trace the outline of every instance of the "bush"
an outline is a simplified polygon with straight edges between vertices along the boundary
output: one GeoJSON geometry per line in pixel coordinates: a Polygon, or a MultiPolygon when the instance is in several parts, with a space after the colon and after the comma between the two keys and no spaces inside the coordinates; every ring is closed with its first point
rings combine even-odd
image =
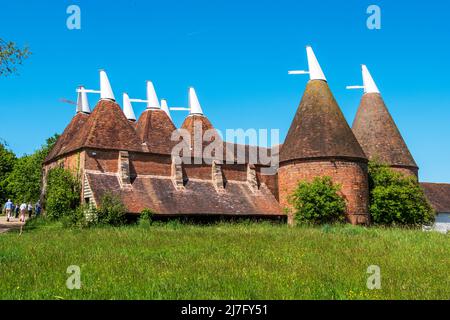
{"type": "Polygon", "coordinates": [[[84,204],[79,206],[71,211],[60,219],[63,227],[70,228],[74,227],[83,228],[87,227],[90,225],[90,221],[86,220],[86,215],[91,211],[92,211],[91,207],[87,204],[84,204]]]}
{"type": "Polygon", "coordinates": [[[154,213],[153,210],[149,209],[150,208],[145,208],[141,213],[139,217],[138,224],[141,226],[150,226],[152,223],[154,213]]]}
{"type": "Polygon", "coordinates": [[[433,223],[434,218],[434,212],[418,182],[416,178],[412,176],[406,176],[393,170],[388,166],[372,160],[369,165],[370,199],[370,213],[374,223],[384,225],[403,225],[416,226],[433,223]]]}
{"type": "Polygon", "coordinates": [[[123,225],[126,221],[125,217],[126,213],[126,208],[119,197],[107,191],[101,198],[100,203],[98,207],[95,211],[96,221],[100,224],[106,224],[114,226],[118,226],[123,225]]]}
{"type": "Polygon", "coordinates": [[[317,177],[311,182],[301,181],[289,199],[290,204],[293,206],[296,221],[302,223],[320,224],[327,223],[340,222],[345,220],[346,206],[345,200],[339,195],[340,185],[334,185],[330,177],[317,177]]]}
{"type": "Polygon", "coordinates": [[[51,219],[58,219],[64,216],[71,215],[75,209],[79,206],[80,200],[80,182],[74,177],[70,171],[62,168],[54,168],[49,171],[47,179],[47,189],[45,203],[46,215],[51,219]]]}

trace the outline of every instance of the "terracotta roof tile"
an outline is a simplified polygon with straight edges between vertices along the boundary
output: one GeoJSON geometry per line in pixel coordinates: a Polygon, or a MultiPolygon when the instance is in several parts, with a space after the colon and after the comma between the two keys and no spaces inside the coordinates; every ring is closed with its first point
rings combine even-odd
{"type": "Polygon", "coordinates": [[[368,93],[363,95],[353,125],[353,131],[368,158],[371,159],[378,159],[386,164],[398,166],[418,167],[412,156],[396,125],[383,100],[380,94],[376,93],[368,93]]]}
{"type": "Polygon", "coordinates": [[[146,143],[148,150],[145,151],[154,153],[170,155],[174,146],[177,144],[177,141],[172,141],[171,138],[172,134],[176,129],[174,124],[163,110],[153,109],[146,109],[141,115],[135,127],[141,142],[146,143]]]}
{"type": "Polygon", "coordinates": [[[319,80],[310,80],[307,85],[302,99],[283,145],[280,151],[280,162],[298,159],[318,158],[327,157],[339,157],[367,159],[361,147],[355,137],[330,90],[327,82],[319,80]]]}
{"type": "MultiPolygon", "coordinates": [[[[202,115],[193,114],[188,116],[184,121],[180,129],[188,131],[190,135],[191,139],[191,156],[203,155],[204,149],[214,141],[222,140],[218,134],[215,130],[208,118],[202,115]],[[212,135],[205,141],[203,141],[208,130],[214,130],[212,135]],[[203,148],[200,150],[196,150],[196,146],[200,146],[203,148]]],[[[189,156],[183,154],[184,157],[189,156]]]]}
{"type": "Polygon", "coordinates": [[[65,129],[56,142],[54,146],[46,158],[44,162],[49,162],[55,159],[61,155],[68,152],[68,145],[75,139],[77,139],[77,136],[89,117],[89,115],[84,113],[79,112],[74,116],[69,124],[65,129]]]}
{"type": "Polygon", "coordinates": [[[117,103],[109,100],[100,100],[86,122],[81,129],[68,143],[65,152],[70,152],[85,147],[115,150],[138,151],[142,151],[141,143],[133,127],[125,116],[117,103]]]}
{"type": "Polygon", "coordinates": [[[185,190],[181,191],[176,190],[171,179],[162,177],[137,177],[134,181],[131,189],[121,189],[118,180],[117,176],[93,173],[86,173],[88,180],[97,204],[105,192],[110,191],[120,197],[130,213],[139,213],[145,208],[153,209],[157,214],[169,214],[173,215],[180,214],[261,215],[283,215],[281,208],[275,198],[265,185],[262,185],[260,191],[253,193],[246,183],[232,181],[228,181],[224,193],[218,193],[211,182],[204,180],[189,180],[185,186],[185,190]]]}
{"type": "Polygon", "coordinates": [[[433,208],[439,213],[450,213],[450,184],[438,183],[421,183],[421,186],[424,191],[426,196],[430,202],[433,208]]]}

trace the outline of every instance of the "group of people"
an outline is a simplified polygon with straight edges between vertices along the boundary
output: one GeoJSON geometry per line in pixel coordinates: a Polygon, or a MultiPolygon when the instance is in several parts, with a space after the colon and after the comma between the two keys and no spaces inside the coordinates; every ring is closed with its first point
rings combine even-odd
{"type": "Polygon", "coordinates": [[[3,208],[6,213],[7,221],[8,222],[13,218],[19,218],[20,213],[20,217],[19,221],[21,222],[25,222],[25,217],[28,212],[28,218],[31,218],[33,214],[33,210],[35,215],[38,216],[41,214],[41,206],[40,201],[37,202],[34,207],[33,206],[30,201],[28,204],[25,202],[19,205],[20,204],[15,204],[9,199],[8,199],[3,208]]]}

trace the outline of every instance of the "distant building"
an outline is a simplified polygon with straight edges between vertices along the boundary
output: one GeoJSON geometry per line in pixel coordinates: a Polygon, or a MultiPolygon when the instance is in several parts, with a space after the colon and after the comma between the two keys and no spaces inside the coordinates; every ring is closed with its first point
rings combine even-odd
{"type": "Polygon", "coordinates": [[[450,231],[450,184],[434,183],[420,183],[423,189],[432,206],[436,212],[435,229],[442,231],[450,231]]]}
{"type": "MultiPolygon", "coordinates": [[[[309,71],[293,71],[292,74],[309,74],[309,81],[286,138],[280,150],[234,144],[223,141],[219,135],[201,136],[207,131],[215,133],[214,126],[204,114],[194,89],[189,88],[189,113],[181,127],[188,141],[181,139],[182,151],[173,153],[180,141],[166,101],[159,102],[152,82],[147,82],[147,100],[130,99],[127,94],[123,95],[123,112],[117,103],[105,72],[100,72],[100,91],[86,90],[83,86],[78,89],[77,112],[60,137],[44,162],[44,194],[48,170],[57,166],[71,169],[82,180],[82,200],[96,207],[106,192],[111,192],[121,198],[129,214],[138,214],[145,208],[152,209],[159,217],[194,216],[216,216],[264,217],[278,219],[290,218],[288,197],[301,179],[309,181],[318,176],[329,176],[342,186],[341,192],[347,204],[347,220],[353,224],[370,224],[369,210],[368,159],[379,159],[400,172],[418,176],[418,168],[385,104],[367,68],[363,66],[363,95],[352,130],[343,116],[311,47],[307,47],[309,71]],[[266,174],[271,165],[261,159],[261,154],[279,158],[279,165],[273,174],[266,174]],[[101,97],[92,112],[86,98],[86,92],[99,92],[101,97]],[[147,107],[137,120],[130,102],[147,102],[147,107]],[[212,146],[221,146],[207,157],[202,151],[212,146]],[[244,150],[244,157],[237,156],[239,150],[244,150]]],[[[438,211],[438,223],[448,222],[450,210],[450,184],[424,184],[423,188],[434,208],[438,211]]]]}

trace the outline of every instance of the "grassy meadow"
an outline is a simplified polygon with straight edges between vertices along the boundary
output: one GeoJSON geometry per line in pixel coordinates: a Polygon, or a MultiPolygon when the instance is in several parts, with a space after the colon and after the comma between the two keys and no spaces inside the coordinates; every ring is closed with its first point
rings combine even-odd
{"type": "Polygon", "coordinates": [[[450,235],[414,230],[354,227],[347,225],[290,228],[285,225],[264,223],[222,223],[210,225],[193,225],[176,223],[158,224],[150,226],[100,227],[85,229],[64,229],[60,224],[41,221],[28,224],[21,236],[17,230],[0,235],[0,299],[450,299],[450,235]],[[81,269],[81,290],[68,290],[66,268],[71,265],[78,265],[81,269]],[[381,289],[369,290],[366,286],[369,265],[378,265],[381,269],[381,289]]]}

